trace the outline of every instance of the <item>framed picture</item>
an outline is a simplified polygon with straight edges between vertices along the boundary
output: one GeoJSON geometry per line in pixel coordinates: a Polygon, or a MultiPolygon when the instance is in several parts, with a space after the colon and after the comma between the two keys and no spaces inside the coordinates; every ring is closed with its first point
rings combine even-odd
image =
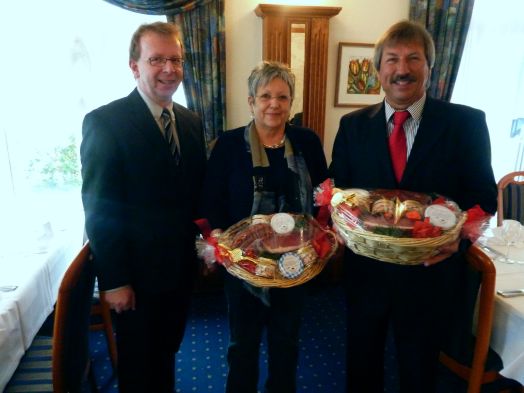
{"type": "Polygon", "coordinates": [[[338,50],[337,76],[336,80],[335,99],[335,107],[360,107],[380,102],[384,96],[376,69],[373,65],[373,44],[340,42],[338,50]]]}

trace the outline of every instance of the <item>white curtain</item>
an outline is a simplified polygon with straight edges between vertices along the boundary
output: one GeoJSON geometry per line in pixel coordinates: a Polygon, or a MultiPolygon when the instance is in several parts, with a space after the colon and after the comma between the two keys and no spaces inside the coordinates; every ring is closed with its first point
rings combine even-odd
{"type": "MultiPolygon", "coordinates": [[[[2,93],[0,97],[0,258],[8,253],[27,252],[31,243],[49,235],[50,231],[56,234],[73,226],[75,231],[83,222],[83,211],[80,198],[80,166],[78,152],[81,139],[81,126],[83,117],[88,111],[128,94],[136,85],[128,65],[128,49],[132,34],[140,24],[159,20],[166,21],[166,16],[142,15],[119,8],[102,1],[56,0],[50,2],[5,2],[0,13],[0,35],[4,54],[0,63],[0,74],[2,78],[2,93]]],[[[181,95],[176,98],[186,100],[180,88],[181,95]]]]}
{"type": "Polygon", "coordinates": [[[452,98],[453,102],[470,105],[486,112],[492,147],[492,162],[497,181],[506,173],[516,170],[524,170],[523,156],[524,148],[524,44],[524,1],[520,0],[476,0],[466,43],[452,98]]]}

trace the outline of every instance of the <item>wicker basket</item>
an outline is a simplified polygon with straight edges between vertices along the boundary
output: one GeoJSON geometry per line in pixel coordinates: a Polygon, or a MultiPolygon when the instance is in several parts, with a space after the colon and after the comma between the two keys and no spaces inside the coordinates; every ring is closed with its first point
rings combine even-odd
{"type": "MultiPolygon", "coordinates": [[[[338,242],[335,234],[331,231],[323,229],[311,216],[307,216],[316,231],[320,231],[324,232],[329,243],[330,249],[328,253],[321,258],[317,258],[315,262],[305,266],[303,271],[298,277],[292,278],[288,278],[281,275],[277,267],[277,260],[265,257],[253,257],[240,248],[231,248],[231,241],[234,234],[240,233],[248,228],[251,224],[251,219],[243,220],[231,227],[220,236],[218,243],[218,247],[220,254],[227,260],[223,264],[228,272],[234,276],[243,280],[257,287],[266,287],[287,288],[303,284],[310,280],[319,274],[336,251],[338,246],[338,242]],[[240,262],[250,261],[258,266],[270,266],[274,268],[275,274],[272,278],[257,275],[243,268],[240,264],[240,262]]],[[[306,241],[301,247],[311,247],[311,241],[306,241]]],[[[300,253],[300,248],[296,250],[300,253]]]]}
{"type": "Polygon", "coordinates": [[[461,213],[455,227],[447,231],[442,236],[427,238],[399,238],[378,234],[358,228],[350,228],[342,217],[336,213],[336,208],[331,215],[335,227],[337,231],[343,238],[347,247],[357,254],[361,255],[381,261],[404,265],[419,265],[425,260],[436,255],[440,246],[458,239],[462,227],[467,218],[467,213],[461,213]]]}

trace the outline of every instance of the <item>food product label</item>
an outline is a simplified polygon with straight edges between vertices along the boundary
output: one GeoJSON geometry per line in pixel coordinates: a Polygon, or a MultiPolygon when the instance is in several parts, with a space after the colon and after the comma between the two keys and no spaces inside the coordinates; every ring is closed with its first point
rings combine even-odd
{"type": "Polygon", "coordinates": [[[270,224],[272,229],[278,234],[285,234],[290,233],[294,229],[295,225],[295,220],[290,214],[286,213],[277,213],[272,216],[270,224]]]}
{"type": "Polygon", "coordinates": [[[454,227],[457,222],[457,218],[454,212],[450,210],[450,209],[443,205],[435,204],[427,207],[425,211],[425,217],[429,218],[431,224],[437,226],[441,227],[443,229],[449,229],[454,227]]]}

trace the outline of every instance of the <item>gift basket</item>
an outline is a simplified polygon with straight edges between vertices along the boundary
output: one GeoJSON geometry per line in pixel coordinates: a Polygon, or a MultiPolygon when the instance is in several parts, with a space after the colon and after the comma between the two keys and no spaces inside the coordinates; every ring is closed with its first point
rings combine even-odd
{"type": "Polygon", "coordinates": [[[197,239],[196,245],[199,256],[209,263],[217,262],[223,265],[229,273],[257,287],[277,287],[284,288],[299,285],[308,281],[320,273],[330,258],[336,251],[338,244],[336,236],[332,231],[325,229],[310,215],[300,214],[277,213],[270,215],[256,215],[242,220],[225,231],[213,236],[197,239]]]}
{"type": "Polygon", "coordinates": [[[326,181],[316,191],[315,198],[317,205],[329,205],[334,228],[341,236],[349,249],[358,254],[382,261],[405,265],[417,265],[438,253],[438,248],[457,239],[461,234],[461,230],[467,219],[468,214],[460,210],[456,203],[439,195],[413,192],[402,190],[389,190],[381,189],[369,190],[356,188],[343,190],[332,187],[332,182],[326,181]]]}

